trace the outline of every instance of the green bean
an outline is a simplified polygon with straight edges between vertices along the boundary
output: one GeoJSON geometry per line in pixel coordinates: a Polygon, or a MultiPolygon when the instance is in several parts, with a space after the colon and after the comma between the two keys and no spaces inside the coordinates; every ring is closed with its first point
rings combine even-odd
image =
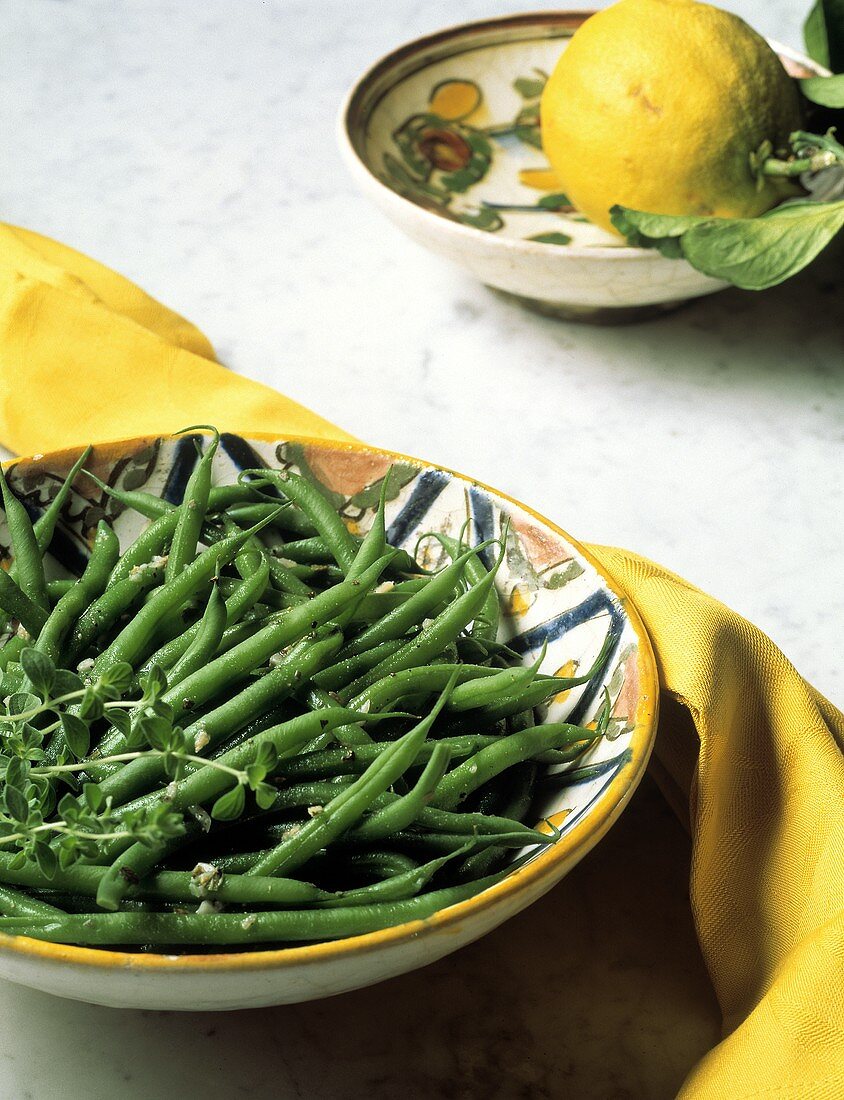
{"type": "Polygon", "coordinates": [[[227,615],[225,603],[215,582],[212,586],[211,594],[197,632],[186,650],[173,666],[167,675],[168,684],[171,689],[208,664],[216,653],[224,633],[227,615]]]}
{"type": "MultiPolygon", "coordinates": [[[[417,896],[429,883],[435,874],[449,862],[462,854],[460,850],[438,857],[424,864],[397,875],[391,876],[366,886],[333,894],[329,898],[316,901],[313,907],[320,909],[331,907],[343,907],[400,901],[417,896]]],[[[471,848],[471,842],[464,847],[471,848]]]]}
{"type": "MultiPolygon", "coordinates": [[[[222,704],[187,727],[185,732],[196,742],[196,738],[211,748],[229,733],[253,720],[271,705],[277,705],[283,698],[288,697],[303,679],[312,674],[336,652],[340,644],[340,637],[334,633],[315,640],[305,638],[295,645],[276,667],[222,704]]],[[[112,797],[115,805],[120,805],[136,795],[150,788],[165,777],[163,762],[157,757],[144,757],[133,761],[99,783],[103,794],[112,797]]]]}
{"type": "Polygon", "coordinates": [[[28,639],[16,634],[7,641],[0,652],[0,671],[6,672],[10,665],[18,661],[20,657],[21,652],[30,644],[28,639]]]}
{"type": "Polygon", "coordinates": [[[59,599],[69,591],[78,582],[76,577],[47,580],[47,592],[51,605],[55,606],[59,599]]]}
{"type": "Polygon", "coordinates": [[[437,785],[444,776],[451,758],[451,751],[448,745],[439,742],[434,745],[429,759],[420,777],[412,790],[386,807],[371,814],[357,827],[356,832],[359,838],[374,840],[384,839],[393,833],[406,828],[416,820],[424,807],[432,798],[437,785]]]}
{"type": "Polygon", "coordinates": [[[124,490],[107,484],[89,470],[85,470],[85,474],[97,485],[100,490],[126,508],[136,511],[147,519],[156,520],[176,507],[162,498],[151,493],[139,490],[124,490]]]}
{"type": "Polygon", "coordinates": [[[0,466],[0,487],[14,558],[19,588],[26,597],[45,612],[49,610],[49,603],[41,551],[26,508],[9,487],[2,466],[0,466]]]}
{"type": "Polygon", "coordinates": [[[291,569],[277,558],[269,556],[267,560],[270,573],[273,581],[282,591],[290,594],[307,596],[312,594],[312,590],[296,573],[295,569],[291,569]]]}
{"type": "MultiPolygon", "coordinates": [[[[195,902],[199,897],[206,896],[222,902],[242,904],[300,905],[331,898],[331,894],[308,883],[291,879],[248,876],[216,875],[214,866],[210,865],[207,870],[197,868],[197,873],[162,871],[128,887],[127,898],[159,898],[175,901],[195,902]]],[[[49,879],[31,861],[15,869],[11,855],[0,853],[0,881],[33,888],[53,889],[94,898],[106,871],[104,867],[76,864],[66,869],[58,868],[49,879]]],[[[33,904],[32,917],[54,915],[58,910],[27,898],[33,904]]],[[[0,910],[2,910],[2,893],[0,893],[0,910]]]]}
{"type": "Polygon", "coordinates": [[[211,487],[212,465],[219,443],[220,437],[216,429],[197,425],[183,430],[183,432],[193,431],[200,427],[206,428],[214,433],[214,437],[201,455],[188,480],[167,559],[165,581],[170,582],[180,575],[194,559],[208,506],[211,487]]]}
{"type": "Polygon", "coordinates": [[[201,586],[212,578],[223,564],[231,560],[247,538],[257,531],[253,528],[241,534],[227,538],[203,552],[175,578],[154,593],[131,621],[96,659],[92,672],[92,677],[99,675],[103,670],[118,662],[134,664],[145,655],[157,628],[163,618],[180,608],[201,586]]]}
{"type": "MultiPolygon", "coordinates": [[[[475,619],[472,629],[472,636],[478,640],[496,641],[500,619],[500,602],[495,588],[490,588],[486,598],[475,619]]],[[[473,547],[466,563],[466,574],[471,584],[476,585],[488,574],[479,555],[480,551],[489,543],[473,547]]],[[[438,531],[434,535],[455,560],[463,556],[461,541],[438,531]]]]}
{"type": "Polygon", "coordinates": [[[184,711],[189,700],[194,707],[221,693],[228,686],[260,666],[272,656],[319,627],[334,620],[351,601],[355,601],[365,592],[375,585],[391,555],[387,554],[375,562],[359,579],[344,582],[315,597],[305,605],[292,608],[275,618],[255,636],[199,669],[181,683],[167,692],[164,697],[165,701],[173,706],[177,716],[184,711]]]}
{"type": "Polygon", "coordinates": [[[162,561],[156,559],[142,566],[136,566],[128,577],[108,586],[82,613],[74,626],[65,648],[64,661],[72,667],[85,653],[97,637],[105,635],[149,590],[161,584],[164,577],[164,565],[162,561]]]}
{"type": "MultiPolygon", "coordinates": [[[[227,506],[225,510],[228,517],[241,526],[251,526],[266,516],[271,515],[270,525],[284,533],[308,537],[314,536],[316,532],[314,526],[305,515],[290,502],[285,502],[280,499],[277,503],[244,503],[227,506]],[[278,504],[286,504],[282,512],[277,512],[278,504]]],[[[249,496],[243,499],[251,501],[255,501],[255,490],[251,488],[248,481],[235,486],[227,486],[223,488],[238,488],[248,492],[249,496]]],[[[212,511],[214,511],[214,495],[212,491],[212,511]]]]}
{"type": "Polygon", "coordinates": [[[384,677],[411,667],[424,665],[442,652],[472,620],[494,584],[495,573],[488,573],[480,582],[461,595],[444,611],[424,627],[417,636],[408,642],[398,651],[387,658],[346,688],[343,694],[347,699],[362,691],[384,677]]]}
{"type": "Polygon", "coordinates": [[[241,476],[257,478],[281,491],[283,495],[297,504],[308,517],[326,543],[338,565],[347,573],[351,567],[358,549],[354,539],[328,499],[313,483],[302,477],[289,471],[266,470],[245,470],[241,476]]]}
{"type": "Polygon", "coordinates": [[[98,524],[90,558],[82,575],[72,588],[61,597],[53,609],[40,633],[34,648],[48,655],[54,662],[58,661],[64,639],[88,606],[104,589],[119,554],[119,543],[116,535],[110,526],[101,520],[98,524]]]}
{"type": "Polygon", "coordinates": [[[0,608],[6,615],[19,622],[30,637],[36,638],[47,621],[48,613],[42,606],[31,599],[11,577],[6,570],[0,569],[0,608]]]}
{"type": "Polygon", "coordinates": [[[335,560],[324,539],[320,536],[314,536],[309,538],[285,542],[282,548],[282,556],[290,561],[306,565],[321,564],[330,564],[335,560]]]}
{"type": "Polygon", "coordinates": [[[31,918],[36,920],[60,918],[64,915],[61,909],[4,885],[0,885],[0,914],[5,917],[31,918]]]}
{"type": "Polygon", "coordinates": [[[178,520],[178,510],[174,508],[161,515],[147,526],[121,556],[110,577],[109,587],[129,577],[135,567],[144,566],[154,558],[161,555],[172,537],[178,520]]]}
{"type": "MultiPolygon", "coordinates": [[[[230,627],[251,610],[263,596],[269,577],[269,565],[264,561],[259,568],[251,577],[233,582],[226,599],[226,626],[230,627]]],[[[153,653],[138,670],[138,677],[146,675],[155,663],[164,670],[172,667],[181,657],[196,637],[201,623],[197,621],[180,635],[166,643],[153,653]]]]}
{"type": "Polygon", "coordinates": [[[33,526],[38,546],[43,557],[50,545],[64,505],[68,498],[76,478],[93,450],[89,444],[73,464],[55,495],[41,515],[36,520],[33,526]]]}
{"type": "MultiPolygon", "coordinates": [[[[281,772],[290,780],[320,779],[331,775],[359,774],[384,752],[390,742],[375,742],[347,748],[327,749],[305,753],[285,762],[281,772]]],[[[435,744],[445,744],[453,757],[462,758],[473,754],[483,747],[498,743],[501,736],[478,734],[426,742],[419,749],[414,765],[423,765],[429,760],[435,744]]]]}
{"type": "MultiPolygon", "coordinates": [[[[512,819],[521,820],[529,812],[535,789],[537,768],[535,763],[527,762],[514,767],[515,777],[512,782],[508,800],[502,810],[503,815],[512,819]]],[[[470,854],[458,869],[459,880],[467,881],[484,876],[492,871],[501,858],[501,852],[492,846],[470,854]]]]}
{"type": "Polygon", "coordinates": [[[283,840],[252,869],[252,874],[279,874],[291,871],[305,862],[317,851],[352,826],[366,810],[373,800],[403,774],[412,763],[419,749],[448,696],[448,688],[427,716],[387,748],[358,779],[333,798],[318,816],[313,818],[294,833],[283,840]]]}
{"type": "Polygon", "coordinates": [[[402,640],[397,639],[390,641],[385,641],[369,650],[346,658],[321,671],[314,679],[316,686],[327,691],[337,691],[348,685],[352,680],[367,672],[387,657],[393,654],[405,644],[402,640]]]}
{"type": "Polygon", "coordinates": [[[581,727],[567,723],[553,723],[531,728],[500,738],[497,744],[482,749],[448,773],[439,784],[432,801],[433,806],[443,809],[452,809],[483,784],[506,769],[549,749],[557,749],[570,746],[578,742],[589,742],[595,739],[594,733],[581,727]]]}
{"type": "Polygon", "coordinates": [[[12,935],[30,935],[46,941],[94,945],[121,944],[222,944],[327,940],[359,935],[411,921],[424,919],[461,902],[497,883],[507,871],[467,884],[461,884],[400,901],[312,910],[276,910],[248,913],[187,914],[145,912],[76,914],[53,919],[38,920],[10,917],[0,918],[0,932],[12,935]]]}
{"type": "Polygon", "coordinates": [[[424,621],[444,599],[449,599],[460,583],[467,563],[472,555],[467,553],[428,580],[424,587],[410,597],[405,603],[358,636],[344,648],[341,658],[360,654],[385,641],[402,636],[410,628],[424,621]]]}

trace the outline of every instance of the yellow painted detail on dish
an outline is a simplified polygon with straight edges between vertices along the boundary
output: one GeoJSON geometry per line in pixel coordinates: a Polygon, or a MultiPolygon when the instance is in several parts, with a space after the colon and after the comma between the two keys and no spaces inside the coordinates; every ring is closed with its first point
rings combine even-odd
{"type": "Polygon", "coordinates": [[[555,172],[550,168],[527,168],[519,170],[519,181],[525,186],[542,191],[554,192],[560,189],[559,181],[555,172]]]}
{"type": "Polygon", "coordinates": [[[429,102],[429,111],[443,120],[454,121],[465,119],[479,107],[482,100],[481,90],[475,83],[465,80],[448,80],[436,85],[432,90],[429,102]]]}
{"type": "MultiPolygon", "coordinates": [[[[561,678],[567,678],[574,677],[577,673],[579,662],[575,659],[570,659],[557,669],[554,675],[561,678]]],[[[570,694],[571,689],[565,689],[554,696],[554,701],[558,703],[563,703],[570,694]]]]}
{"type": "Polygon", "coordinates": [[[533,594],[523,585],[515,585],[508,599],[506,614],[510,617],[521,617],[527,612],[533,601],[533,594]]]}

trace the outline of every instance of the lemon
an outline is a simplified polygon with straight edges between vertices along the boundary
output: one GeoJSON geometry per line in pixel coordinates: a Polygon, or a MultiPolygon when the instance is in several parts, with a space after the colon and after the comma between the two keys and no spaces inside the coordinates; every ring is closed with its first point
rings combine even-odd
{"type": "Polygon", "coordinates": [[[777,149],[801,123],[797,88],[766,41],[737,16],[696,0],[623,0],[587,19],[574,35],[545,86],[541,101],[541,134],[545,153],[569,199],[595,223],[612,231],[608,210],[616,204],[654,213],[750,218],[772,207],[790,191],[790,184],[766,179],[760,187],[750,166],[750,157],[767,139],[777,149]]]}

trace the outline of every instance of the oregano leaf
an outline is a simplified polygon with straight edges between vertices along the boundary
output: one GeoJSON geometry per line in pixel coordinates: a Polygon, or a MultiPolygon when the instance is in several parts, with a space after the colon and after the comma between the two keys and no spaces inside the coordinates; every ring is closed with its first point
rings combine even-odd
{"type": "Polygon", "coordinates": [[[87,723],[77,716],[69,713],[61,713],[60,720],[63,736],[69,750],[77,760],[83,759],[88,753],[90,746],[90,731],[87,723]]]}
{"type": "Polygon", "coordinates": [[[234,820],[241,816],[245,808],[245,788],[239,783],[215,801],[211,811],[212,818],[222,821],[234,820]]]}
{"type": "Polygon", "coordinates": [[[55,664],[47,654],[28,646],[20,653],[20,663],[24,673],[37,693],[44,699],[48,698],[53,687],[56,671],[55,664]]]}

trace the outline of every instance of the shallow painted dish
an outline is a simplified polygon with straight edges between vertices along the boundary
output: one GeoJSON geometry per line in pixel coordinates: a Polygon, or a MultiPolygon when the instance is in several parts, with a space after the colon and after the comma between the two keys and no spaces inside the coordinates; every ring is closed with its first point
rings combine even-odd
{"type": "MultiPolygon", "coordinates": [[[[684,261],[664,258],[657,251],[627,247],[620,238],[593,225],[573,208],[550,174],[539,137],[539,99],[547,78],[573,34],[592,12],[543,12],[492,19],[447,29],[399,47],[372,66],[352,87],[340,115],[340,144],[359,187],[411,238],[488,284],[543,312],[565,318],[607,323],[638,319],[724,288],[727,284],[704,275],[684,261]]],[[[791,75],[806,76],[820,71],[810,60],[773,43],[791,75]]]]}
{"type": "MultiPolygon", "coordinates": [[[[611,652],[599,682],[559,694],[551,704],[550,716],[588,723],[596,717],[606,687],[614,705],[608,735],[577,763],[591,765],[588,778],[573,776],[548,782],[531,811],[536,821],[546,816],[561,829],[560,839],[489,890],[422,921],[332,943],[233,953],[174,955],[78,948],[0,934],[0,977],[58,995],[110,1006],[187,1010],[222,1010],[303,1001],[362,987],[430,963],[487,933],[549,890],[597,843],[621,812],[641,778],[651,750],[657,710],[657,683],[652,651],[637,614],[586,553],[559,528],[513,500],[460,475],[418,460],[362,446],[300,439],[251,438],[223,435],[215,466],[215,482],[232,482],[242,469],[266,465],[290,467],[315,478],[328,490],[345,521],[358,532],[367,530],[378,502],[380,480],[392,464],[392,486],[401,485],[386,509],[391,543],[413,550],[421,534],[434,530],[457,534],[468,521],[468,538],[474,543],[501,534],[503,521],[510,521],[507,554],[497,580],[503,607],[502,634],[529,664],[547,642],[543,670],[568,674],[591,665],[609,635],[611,652]]],[[[97,447],[88,466],[111,486],[147,489],[177,503],[196,458],[191,437],[136,439],[97,447]]],[[[105,496],[88,477],[77,480],[47,563],[53,576],[80,571],[97,521],[105,517],[125,543],[137,535],[143,521],[105,496]]],[[[18,461],[9,481],[35,516],[46,505],[77,455],[73,451],[18,461]]],[[[428,539],[426,565],[438,565],[439,542],[428,539]]],[[[0,543],[9,544],[5,528],[0,526],[0,543]]]]}

